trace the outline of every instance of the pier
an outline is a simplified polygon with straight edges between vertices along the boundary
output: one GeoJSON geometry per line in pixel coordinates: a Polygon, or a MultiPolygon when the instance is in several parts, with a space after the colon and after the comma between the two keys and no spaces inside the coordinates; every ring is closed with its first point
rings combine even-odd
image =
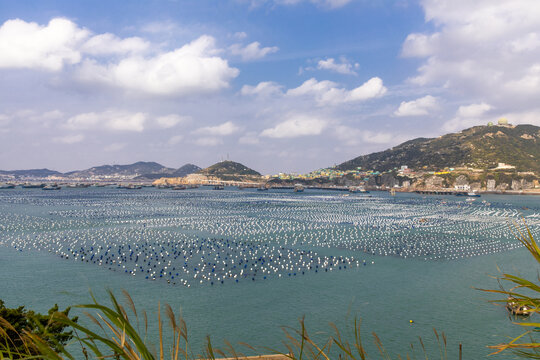
{"type": "Polygon", "coordinates": [[[433,195],[461,195],[466,196],[468,192],[461,191],[457,191],[449,189],[441,189],[439,190],[417,190],[414,192],[418,194],[433,195]]]}

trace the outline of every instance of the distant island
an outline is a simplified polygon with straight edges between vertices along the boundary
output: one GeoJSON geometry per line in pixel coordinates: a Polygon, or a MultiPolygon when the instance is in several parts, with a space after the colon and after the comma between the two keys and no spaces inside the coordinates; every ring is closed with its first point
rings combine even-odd
{"type": "Polygon", "coordinates": [[[184,184],[198,184],[215,181],[225,181],[242,183],[253,186],[262,185],[268,177],[264,177],[258,172],[240,163],[226,160],[228,161],[222,161],[204,169],[201,169],[188,175],[183,177],[171,178],[164,177],[154,181],[153,185],[160,186],[170,186],[184,184]]]}
{"type": "Polygon", "coordinates": [[[264,175],[240,163],[232,161],[222,161],[203,169],[193,164],[186,164],[177,169],[167,167],[155,162],[138,162],[128,165],[103,165],[84,170],[62,173],[47,169],[0,171],[0,181],[10,183],[33,182],[126,182],[148,184],[164,187],[186,184],[204,185],[219,182],[226,185],[261,187],[289,187],[299,184],[307,187],[324,188],[362,187],[373,190],[418,191],[469,191],[501,193],[540,193],[540,127],[532,125],[512,125],[502,118],[497,124],[490,123],[485,126],[476,126],[462,131],[433,138],[417,138],[383,151],[360,156],[332,167],[316,170],[306,174],[288,174],[264,175]]]}
{"type": "Polygon", "coordinates": [[[5,181],[79,181],[85,182],[100,181],[126,181],[130,180],[141,181],[149,181],[164,177],[179,177],[186,176],[202,169],[194,164],[186,164],[177,169],[167,167],[155,162],[137,162],[129,165],[105,165],[94,167],[84,170],[80,170],[63,173],[47,169],[16,170],[12,171],[0,170],[0,180],[5,181]]]}

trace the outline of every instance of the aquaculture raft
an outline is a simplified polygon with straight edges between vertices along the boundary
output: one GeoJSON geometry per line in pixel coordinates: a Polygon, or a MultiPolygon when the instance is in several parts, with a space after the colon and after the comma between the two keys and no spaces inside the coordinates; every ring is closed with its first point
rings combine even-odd
{"type": "Polygon", "coordinates": [[[531,308],[529,306],[525,305],[520,305],[517,299],[513,298],[514,297],[509,297],[507,300],[506,307],[509,312],[513,315],[525,316],[529,316],[533,312],[531,308]]]}

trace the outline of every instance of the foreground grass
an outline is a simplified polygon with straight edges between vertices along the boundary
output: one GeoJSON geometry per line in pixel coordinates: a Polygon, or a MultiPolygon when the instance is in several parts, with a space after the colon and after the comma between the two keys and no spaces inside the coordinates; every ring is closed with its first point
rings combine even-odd
{"type": "MultiPolygon", "coordinates": [[[[82,310],[93,326],[85,326],[61,312],[51,314],[49,322],[57,324],[61,324],[73,330],[73,339],[69,350],[59,342],[52,343],[43,341],[41,337],[28,331],[17,334],[17,341],[25,344],[22,350],[15,353],[6,338],[0,331],[0,339],[7,340],[0,343],[0,359],[43,359],[60,360],[81,358],[90,359],[163,360],[184,360],[230,358],[237,359],[246,358],[245,354],[236,350],[230,343],[225,342],[225,348],[216,348],[207,336],[204,348],[196,353],[191,349],[187,325],[181,316],[177,316],[169,305],[158,305],[157,318],[159,340],[156,347],[149,341],[148,330],[148,317],[146,311],[138,312],[132,299],[128,293],[123,291],[124,305],[120,304],[113,292],[109,290],[110,306],[99,303],[92,295],[93,303],[73,306],[82,310]]],[[[362,341],[361,332],[361,321],[354,319],[352,331],[342,334],[336,325],[330,324],[331,332],[327,339],[320,342],[315,341],[308,333],[303,317],[299,322],[299,328],[284,328],[283,351],[264,347],[257,348],[241,342],[240,346],[253,354],[273,355],[272,360],[283,359],[299,360],[306,359],[320,360],[341,359],[346,360],[391,359],[379,337],[374,332],[372,336],[377,350],[369,355],[362,341]]],[[[436,358],[447,360],[447,343],[446,336],[434,330],[439,352],[436,358]]],[[[419,339],[418,350],[423,358],[429,359],[422,339],[419,339]]],[[[411,345],[411,355],[405,355],[404,359],[415,359],[415,346],[411,345]]]]}

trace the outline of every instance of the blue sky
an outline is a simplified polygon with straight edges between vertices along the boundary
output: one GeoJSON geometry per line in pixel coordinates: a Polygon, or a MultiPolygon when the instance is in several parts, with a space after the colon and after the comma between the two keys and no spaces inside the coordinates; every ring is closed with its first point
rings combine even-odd
{"type": "Polygon", "coordinates": [[[433,137],[506,117],[512,123],[540,123],[540,3],[535,0],[421,0],[374,1],[354,0],[110,1],[12,1],[0,0],[0,169],[49,168],[66,171],[104,164],[124,164],[142,160],[177,167],[189,162],[205,167],[227,156],[265,173],[303,172],[336,164],[362,154],[383,150],[415,137],[433,137]]]}

